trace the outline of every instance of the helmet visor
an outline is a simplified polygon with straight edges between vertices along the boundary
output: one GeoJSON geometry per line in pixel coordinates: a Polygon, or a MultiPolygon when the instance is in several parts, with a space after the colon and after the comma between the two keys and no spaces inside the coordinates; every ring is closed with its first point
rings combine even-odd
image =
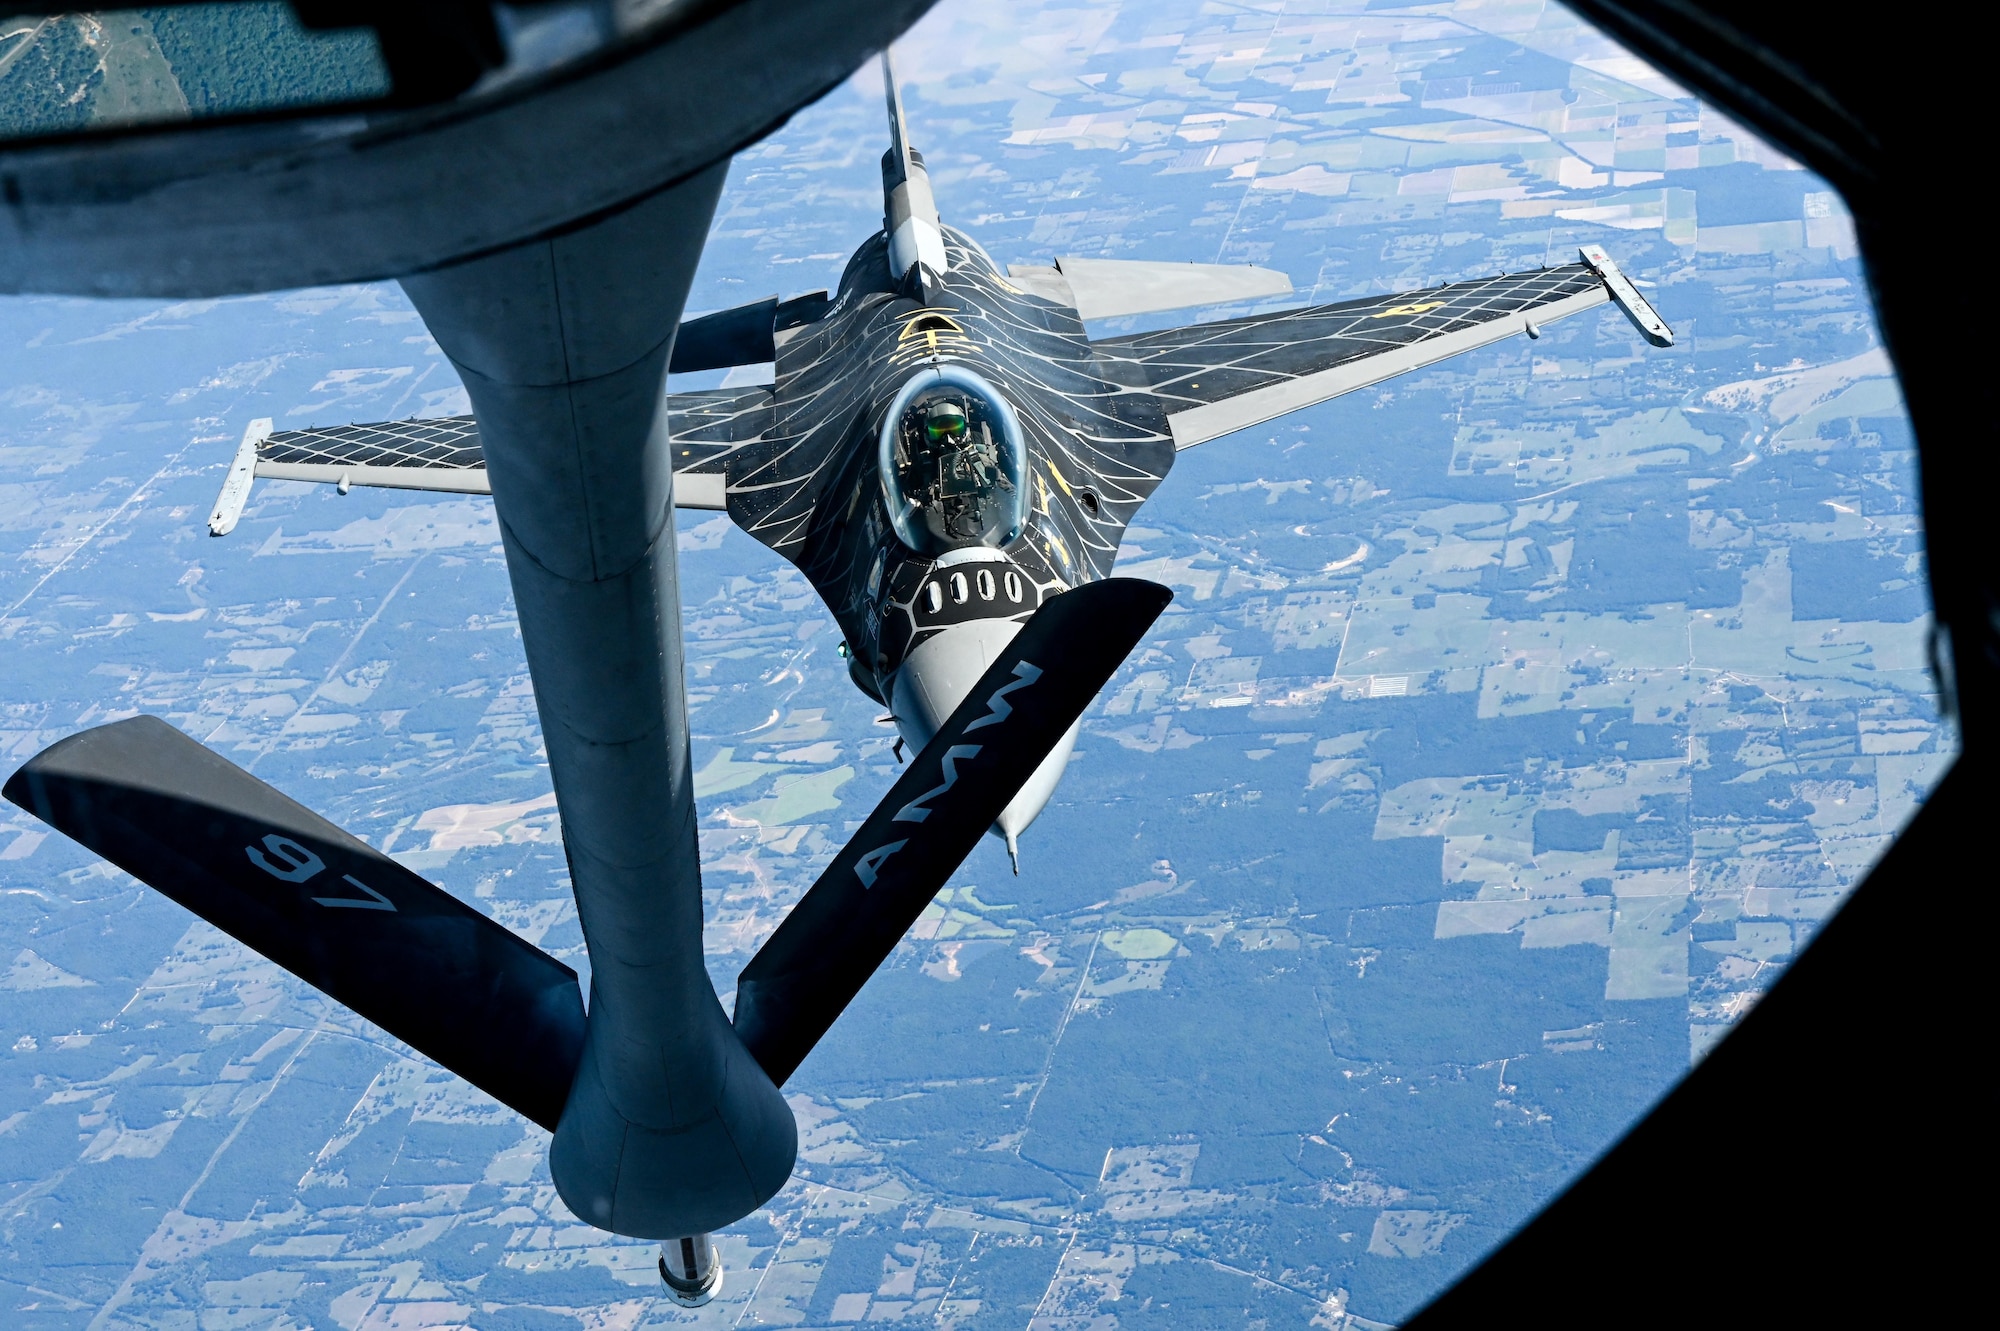
{"type": "Polygon", "coordinates": [[[931,409],[925,420],[925,429],[928,439],[934,443],[942,443],[962,437],[967,432],[967,419],[962,409],[954,404],[942,404],[931,409]]]}

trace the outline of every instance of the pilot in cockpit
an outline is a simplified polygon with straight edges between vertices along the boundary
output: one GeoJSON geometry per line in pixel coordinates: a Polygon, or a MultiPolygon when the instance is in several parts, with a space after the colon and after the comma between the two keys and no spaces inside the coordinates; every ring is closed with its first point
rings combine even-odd
{"type": "Polygon", "coordinates": [[[896,442],[896,460],[902,492],[919,512],[933,537],[948,545],[982,541],[995,524],[987,510],[1014,490],[981,402],[954,386],[921,396],[905,410],[896,442]]]}

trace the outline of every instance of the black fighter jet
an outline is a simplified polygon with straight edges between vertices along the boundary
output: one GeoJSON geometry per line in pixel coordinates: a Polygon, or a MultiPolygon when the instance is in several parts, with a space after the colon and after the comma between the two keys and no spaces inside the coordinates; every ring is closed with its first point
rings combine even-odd
{"type": "MultiPolygon", "coordinates": [[[[920,752],[1024,622],[1050,597],[1109,576],[1124,530],[1171,469],[1176,452],[1519,333],[1538,338],[1542,325],[1612,301],[1655,346],[1672,345],[1672,332],[1600,247],[1585,247],[1574,264],[1335,304],[1092,340],[1086,320],[1280,296],[1292,290],[1285,275],[1257,267],[1074,259],[1001,269],[972,236],[940,222],[922,155],[909,146],[900,99],[885,57],[892,145],[882,158],[885,225],[853,254],[835,292],[760,301],[683,323],[670,366],[679,373],[774,361],[774,384],[670,394],[677,507],[717,509],[804,571],[846,634],[843,650],[854,685],[888,707],[907,745],[920,752]]],[[[479,493],[486,489],[476,418],[471,416],[271,433],[267,420],[250,427],[209,523],[217,536],[233,528],[254,477],[479,493]]],[[[1053,794],[1076,736],[1073,726],[992,826],[1018,860],[1018,837],[1053,794]]]]}
{"type": "MultiPolygon", "coordinates": [[[[673,506],[718,510],[804,572],[839,624],[852,683],[887,706],[914,758],[879,806],[741,974],[732,1019],[700,987],[698,865],[677,864],[665,886],[641,873],[665,812],[626,810],[617,764],[654,749],[691,822],[676,631],[631,657],[666,682],[666,739],[600,737],[578,708],[632,671],[574,659],[578,651],[616,657],[609,628],[584,648],[548,636],[579,588],[621,586],[617,569],[552,582],[548,532],[508,516],[529,512],[519,420],[504,415],[529,392],[468,375],[478,415],[279,432],[259,420],[246,433],[208,523],[217,537],[233,530],[256,477],[497,496],[594,973],[588,1022],[573,971],[158,720],[141,717],[73,735],[32,760],[6,784],[11,798],[551,1130],[557,1188],[581,1218],[620,1233],[664,1240],[661,1274],[689,1302],[712,1294],[716,1269],[704,1233],[750,1213],[789,1178],[797,1144],[780,1087],[983,835],[1002,837],[1011,854],[1060,781],[1083,711],[1171,598],[1164,587],[1111,575],[1123,532],[1184,449],[1610,302],[1654,345],[1671,345],[1669,328],[1600,248],[1558,267],[1124,336],[1092,338],[1089,320],[1284,296],[1291,283],[1267,268],[1076,259],[1001,269],[969,234],[942,224],[884,57],[892,145],[882,158],[885,222],[853,253],[836,291],[749,304],[681,323],[667,367],[683,373],[773,362],[771,384],[675,393],[636,408],[641,443],[664,417],[673,506]]],[[[476,352],[482,269],[404,281],[462,371],[476,352]]],[[[592,602],[574,614],[623,615],[649,633],[650,610],[629,600],[592,602]]],[[[651,575],[672,587],[671,528],[651,575]]],[[[632,474],[664,486],[646,452],[632,474]]]]}

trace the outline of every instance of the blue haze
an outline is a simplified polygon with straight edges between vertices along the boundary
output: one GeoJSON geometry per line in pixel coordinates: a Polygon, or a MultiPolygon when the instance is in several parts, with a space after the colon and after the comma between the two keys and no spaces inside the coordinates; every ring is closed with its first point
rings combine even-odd
{"type": "MultiPolygon", "coordinates": [[[[729,1283],[699,1315],[655,1298],[651,1248],[581,1227],[552,1194],[541,1133],[25,816],[0,819],[0,1322],[24,1327],[823,1326],[884,1319],[947,1327],[1368,1326],[1402,1319],[1572,1179],[1750,1007],[1921,800],[1951,752],[1924,666],[1928,611],[1909,428],[1874,330],[1847,220],[1829,190],[1557,9],[1536,3],[1263,11],[1194,4],[945,5],[898,47],[910,116],[945,214],[1005,263],[1074,255],[1266,263],[1321,301],[1567,260],[1580,242],[1605,244],[1680,334],[1663,353],[1608,308],[1187,453],[1131,534],[1121,567],[1174,584],[1178,601],[1095,708],[1058,799],[1024,840],[1021,877],[986,844],[791,1084],[804,1150],[793,1186],[721,1238],[729,1283]]],[[[7,770],[62,734],[138,711],[158,713],[581,968],[584,962],[490,504],[261,482],[235,535],[211,541],[202,522],[242,431],[465,411],[464,393],[397,288],[383,285],[164,305],[17,297],[0,318],[0,755],[7,770]]],[[[712,971],[720,992],[894,778],[887,726],[845,679],[830,621],[798,575],[719,517],[679,516],[712,971]]],[[[880,84],[866,70],[734,165],[690,309],[826,287],[879,218],[880,84]]],[[[1718,1225],[1755,1235],[1753,1203],[1717,1196],[1718,1225]]]]}

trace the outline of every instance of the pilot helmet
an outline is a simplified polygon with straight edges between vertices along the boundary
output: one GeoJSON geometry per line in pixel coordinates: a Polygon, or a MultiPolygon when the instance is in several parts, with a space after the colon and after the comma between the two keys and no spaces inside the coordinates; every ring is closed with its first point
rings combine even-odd
{"type": "Polygon", "coordinates": [[[966,435],[968,427],[967,417],[962,405],[952,401],[942,401],[930,405],[925,413],[924,428],[926,436],[931,443],[938,444],[958,441],[966,435]]]}

